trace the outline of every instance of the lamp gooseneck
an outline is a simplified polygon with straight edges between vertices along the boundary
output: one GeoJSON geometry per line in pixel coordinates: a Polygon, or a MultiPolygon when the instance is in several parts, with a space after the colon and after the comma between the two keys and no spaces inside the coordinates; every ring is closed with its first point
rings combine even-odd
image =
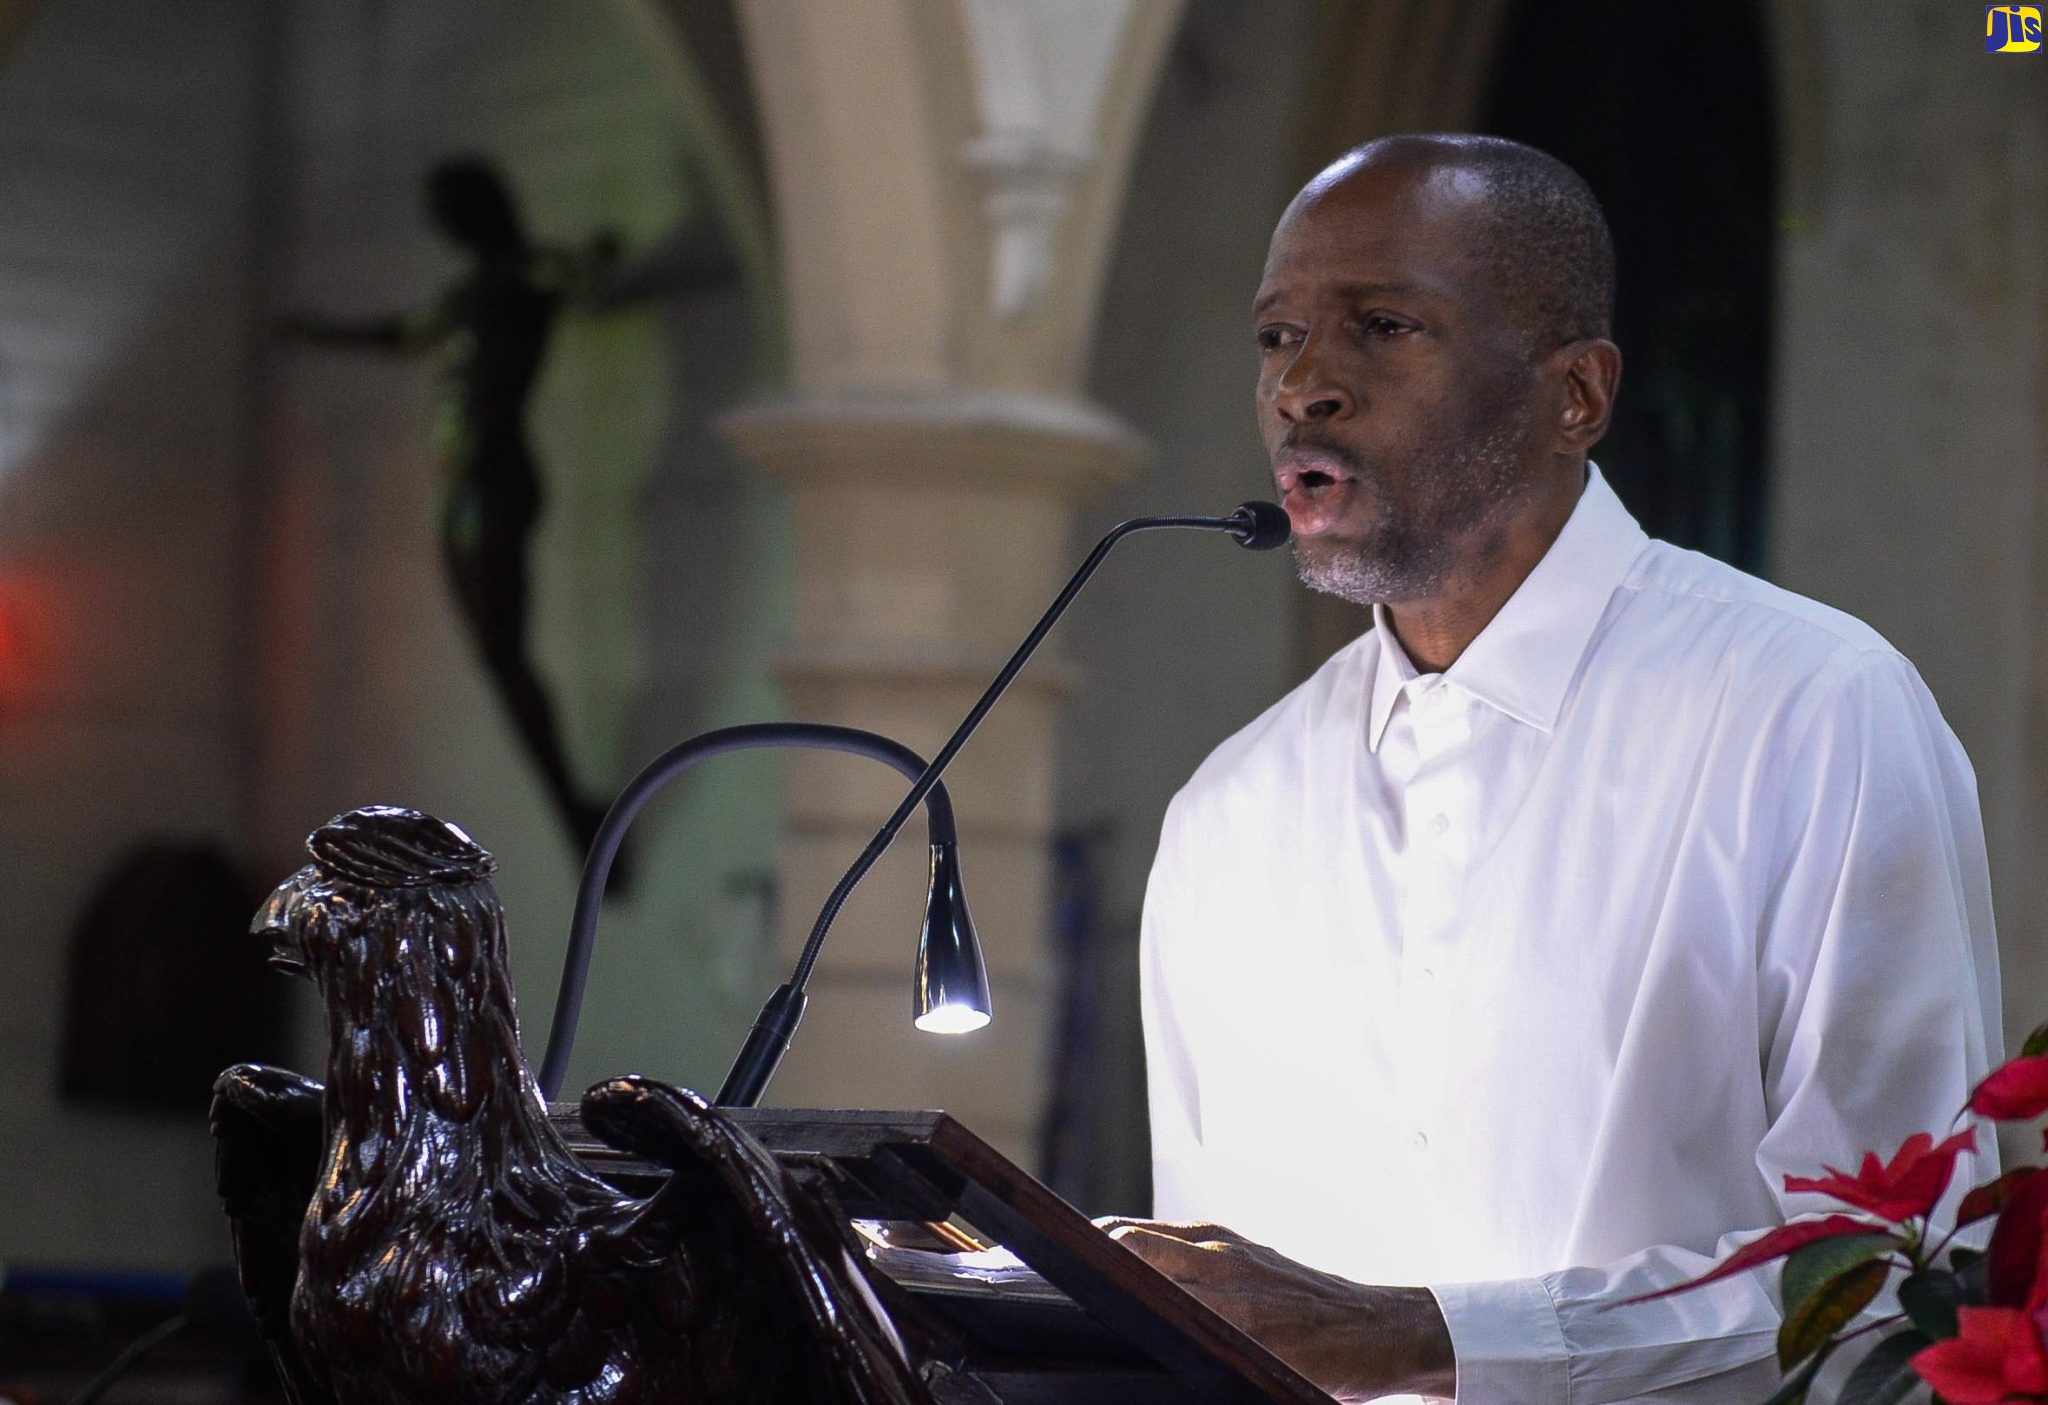
{"type": "MultiPolygon", "coordinates": [[[[959,881],[949,804],[941,833],[942,774],[1112,549],[1125,537],[1141,531],[1175,528],[1225,532],[1248,550],[1269,550],[1289,540],[1289,521],[1284,511],[1270,502],[1247,502],[1226,516],[1159,516],[1123,520],[1102,537],[937,754],[917,772],[909,791],[832,890],[814,923],[790,979],[770,996],[726,1078],[716,1101],[723,1106],[755,1106],[787,1050],[807,1001],[805,990],[827,932],[846,898],[888,847],[920,803],[931,797],[932,887],[919,951],[914,1011],[922,1028],[963,1028],[989,1013],[987,977],[959,881]]],[[[679,746],[644,770],[622,793],[600,828],[580,885],[571,943],[541,1080],[544,1092],[552,1098],[565,1071],[604,882],[627,824],[652,792],[683,767],[718,751],[747,746],[796,745],[855,751],[887,761],[909,775],[917,762],[914,753],[872,733],[820,724],[761,724],[709,733],[679,746]]]]}
{"type": "MultiPolygon", "coordinates": [[[[716,729],[685,740],[646,765],[622,791],[601,823],[589,851],[578,888],[567,951],[547,1046],[538,1077],[545,1098],[557,1097],[574,1044],[602,900],[611,868],[630,825],[653,795],[682,772],[701,761],[733,751],[773,747],[794,747],[841,751],[881,761],[908,777],[921,778],[929,768],[921,756],[891,739],[856,728],[813,723],[761,723],[716,729]]],[[[805,1006],[806,965],[799,978],[772,995],[761,1016],[785,1049],[805,1006]]],[[[927,823],[930,843],[954,848],[957,844],[952,806],[942,783],[928,788],[927,823]]],[[[813,943],[822,935],[814,926],[813,943]]]]}

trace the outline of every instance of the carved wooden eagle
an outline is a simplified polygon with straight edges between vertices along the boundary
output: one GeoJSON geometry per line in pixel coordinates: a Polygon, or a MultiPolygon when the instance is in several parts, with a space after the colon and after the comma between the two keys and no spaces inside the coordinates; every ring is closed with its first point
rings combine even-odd
{"type": "Polygon", "coordinates": [[[585,1093],[581,1115],[598,1138],[672,1171],[654,1195],[635,1199],[586,1168],[553,1130],[519,1040],[501,904],[488,880],[495,861],[459,828],[415,811],[369,807],[339,817],[309,837],[313,861],[269,897],[253,928],[274,941],[273,963],[314,979],[325,1001],[329,1051],[326,1087],[279,1069],[237,1065],[219,1078],[212,1115],[219,1181],[244,1286],[295,1405],[724,1402],[925,1405],[929,1398],[832,1216],[761,1147],[694,1094],[643,1078],[616,1078],[585,1093]]]}

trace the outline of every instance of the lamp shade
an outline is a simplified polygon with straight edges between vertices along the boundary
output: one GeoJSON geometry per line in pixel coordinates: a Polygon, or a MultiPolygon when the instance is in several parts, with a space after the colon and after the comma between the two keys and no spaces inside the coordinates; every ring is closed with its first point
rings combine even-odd
{"type": "Polygon", "coordinates": [[[931,1032],[964,1033],[984,1027],[993,1015],[985,964],[962,887],[956,843],[942,842],[931,846],[931,870],[927,906],[914,970],[913,1019],[918,1028],[931,1032]]]}

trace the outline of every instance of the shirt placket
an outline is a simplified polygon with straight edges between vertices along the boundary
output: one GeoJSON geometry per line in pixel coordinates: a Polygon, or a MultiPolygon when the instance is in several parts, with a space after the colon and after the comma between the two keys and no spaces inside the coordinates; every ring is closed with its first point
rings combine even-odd
{"type": "MultiPolygon", "coordinates": [[[[1470,778],[1460,758],[1470,745],[1472,733],[1471,705],[1459,689],[1441,683],[1411,696],[1410,714],[1419,765],[1402,795],[1406,841],[1399,999],[1404,1034],[1414,1049],[1440,1049],[1449,1037],[1446,968],[1453,957],[1457,920],[1469,856],[1473,820],[1470,778]]],[[[1428,1055],[1405,1061],[1400,1101],[1403,1123],[1399,1137],[1417,1176],[1429,1180],[1432,1141],[1444,1103],[1447,1059],[1428,1055]]]]}

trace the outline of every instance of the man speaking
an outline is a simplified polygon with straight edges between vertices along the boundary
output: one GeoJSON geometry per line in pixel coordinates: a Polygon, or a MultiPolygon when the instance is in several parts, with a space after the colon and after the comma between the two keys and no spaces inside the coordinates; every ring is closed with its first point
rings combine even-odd
{"type": "Polygon", "coordinates": [[[1774,1271],[1654,1302],[1615,1305],[1698,1274],[1739,1237],[1823,1207],[1782,1182],[1947,1126],[1999,1052],[1997,971],[1983,838],[1969,764],[1913,667],[1863,623],[1645,535],[1587,458],[1609,423],[1622,365],[1609,333],[1613,253],[1603,214],[1582,179],[1546,154],[1496,138],[1385,138],[1350,153],[1308,184],[1279,221],[1253,311],[1261,430],[1308,585],[1374,608],[1374,627],[1208,758],[1169,808],[1147,896],[1142,959],[1158,1222],[1120,1224],[1118,1237],[1334,1393],[1357,1400],[1410,1392],[1480,1405],[1762,1401],[1776,1385],[1774,1271]]]}

